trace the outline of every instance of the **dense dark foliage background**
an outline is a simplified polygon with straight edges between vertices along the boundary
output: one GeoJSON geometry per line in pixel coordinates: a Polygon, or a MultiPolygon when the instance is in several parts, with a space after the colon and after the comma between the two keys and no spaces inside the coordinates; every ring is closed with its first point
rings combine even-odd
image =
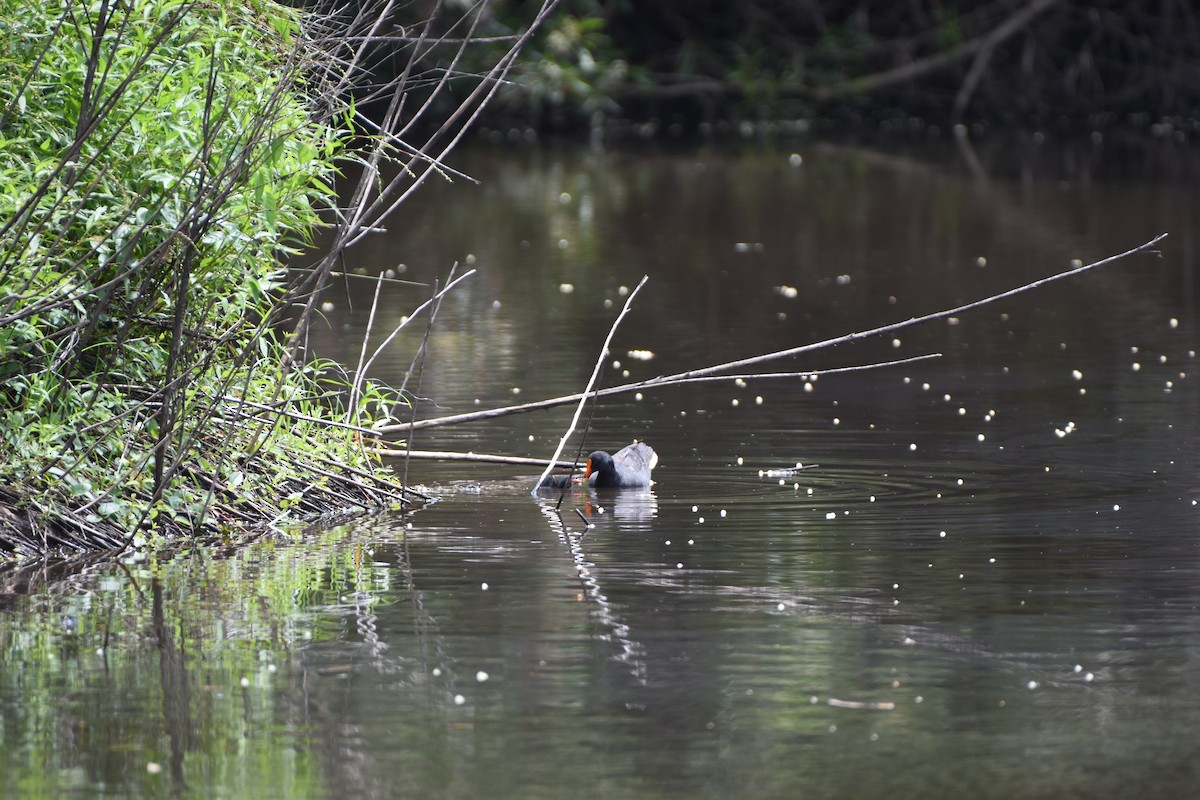
{"type": "MultiPolygon", "coordinates": [[[[548,129],[579,129],[604,121],[655,122],[687,128],[708,122],[802,120],[838,125],[983,123],[994,126],[1094,130],[1114,125],[1161,126],[1194,132],[1200,107],[1200,7],[1186,0],[996,0],[984,3],[949,0],[749,0],[564,0],[508,77],[514,82],[491,112],[491,120],[548,129]]],[[[485,35],[502,37],[519,31],[536,4],[523,0],[493,2],[485,35]]],[[[396,12],[416,19],[425,11],[418,5],[396,12]]]]}

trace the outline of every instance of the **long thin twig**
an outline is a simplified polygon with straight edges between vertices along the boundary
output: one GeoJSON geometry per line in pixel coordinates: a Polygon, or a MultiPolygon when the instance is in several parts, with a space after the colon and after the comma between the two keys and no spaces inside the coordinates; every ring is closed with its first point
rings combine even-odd
{"type": "MultiPolygon", "coordinates": [[[[1040,279],[966,304],[897,322],[804,345],[706,367],[595,391],[596,397],[674,385],[740,368],[764,363],[897,331],[927,322],[957,315],[1114,262],[1151,249],[1166,237],[1164,233],[1141,245],[1121,253],[1040,279]]],[[[577,401],[584,395],[574,394],[516,406],[509,406],[418,421],[415,428],[435,427],[475,421],[562,405],[577,401]]],[[[904,363],[908,360],[873,365],[802,372],[801,375],[834,373],[904,363]]],[[[411,427],[405,424],[393,424],[375,429],[379,435],[405,434],[411,427]]],[[[752,377],[768,377],[774,373],[766,373],[752,377]]],[[[930,354],[907,360],[934,357],[930,354]]],[[[735,379],[735,375],[725,375],[724,378],[735,379]]]]}
{"type": "MultiPolygon", "coordinates": [[[[737,374],[686,378],[658,377],[596,390],[591,393],[590,397],[605,397],[639,391],[648,388],[663,388],[692,383],[783,378],[800,378],[861,371],[897,366],[941,357],[941,353],[931,353],[894,360],[833,368],[796,371],[737,374]]],[[[517,405],[507,406],[419,421],[414,425],[417,429],[464,423],[555,407],[575,402],[586,396],[582,392],[517,405]]],[[[408,430],[406,423],[378,427],[371,432],[381,436],[408,430]]]]}
{"type": "MultiPolygon", "coordinates": [[[[609,346],[618,326],[628,312],[635,297],[650,278],[646,274],[630,293],[621,311],[613,322],[601,348],[591,376],[579,402],[568,428],[559,442],[551,461],[557,462],[578,421],[588,397],[591,393],[609,351],[609,346]]],[[[539,477],[530,493],[536,494],[537,488],[546,478],[554,467],[550,463],[539,477]]]]}
{"type": "Polygon", "coordinates": [[[562,460],[548,463],[547,459],[467,452],[412,450],[395,448],[373,447],[366,451],[382,457],[402,459],[406,457],[417,460],[432,460],[495,463],[530,466],[571,467],[573,462],[562,460]]]}

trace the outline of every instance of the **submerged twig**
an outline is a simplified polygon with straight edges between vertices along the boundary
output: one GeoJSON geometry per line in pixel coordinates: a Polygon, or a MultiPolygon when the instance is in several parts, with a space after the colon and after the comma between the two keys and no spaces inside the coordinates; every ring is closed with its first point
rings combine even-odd
{"type": "MultiPolygon", "coordinates": [[[[592,374],[581,397],[572,419],[552,456],[551,461],[556,462],[561,454],[578,421],[587,398],[591,393],[609,351],[609,346],[618,326],[630,309],[633,299],[649,279],[648,275],[643,277],[636,287],[631,291],[621,311],[613,322],[601,348],[592,374]]],[[[532,493],[536,493],[537,488],[546,478],[553,468],[552,464],[547,466],[534,485],[532,493]]]]}

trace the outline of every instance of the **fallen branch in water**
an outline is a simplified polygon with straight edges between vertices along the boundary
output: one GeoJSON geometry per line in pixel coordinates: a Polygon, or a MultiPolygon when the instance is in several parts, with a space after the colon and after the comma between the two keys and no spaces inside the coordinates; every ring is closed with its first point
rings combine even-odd
{"type": "Polygon", "coordinates": [[[589,394],[579,393],[520,404],[417,421],[411,428],[404,423],[378,427],[371,432],[381,436],[406,432],[411,429],[419,429],[477,421],[564,405],[574,402],[586,397],[603,397],[634,392],[648,388],[660,388],[691,383],[782,378],[800,378],[861,371],[889,367],[938,358],[941,353],[931,353],[900,359],[842,367],[799,371],[738,374],[681,378],[674,376],[658,377],[597,390],[589,394]]]}
{"type": "MultiPolygon", "coordinates": [[[[749,375],[716,375],[727,371],[769,362],[897,331],[927,322],[957,315],[1117,261],[1151,249],[1166,237],[1164,233],[1139,246],[1118,254],[1055,274],[966,304],[897,322],[808,344],[711,366],[594,391],[591,396],[600,397],[692,382],[702,379],[713,380],[758,379],[774,377],[795,377],[807,375],[821,375],[891,366],[939,356],[930,354],[907,359],[852,367],[784,373],[764,373],[749,375]]],[[[564,396],[513,406],[509,406],[418,421],[412,423],[381,426],[375,429],[376,434],[382,436],[407,433],[412,430],[476,421],[562,405],[577,401],[590,395],[583,393],[564,396]]]]}

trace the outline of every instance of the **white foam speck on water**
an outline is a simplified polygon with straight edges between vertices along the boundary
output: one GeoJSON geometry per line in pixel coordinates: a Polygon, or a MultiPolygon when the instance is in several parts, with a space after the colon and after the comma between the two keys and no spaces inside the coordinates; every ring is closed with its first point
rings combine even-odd
{"type": "Polygon", "coordinates": [[[481,591],[488,591],[489,589],[489,584],[485,582],[483,582],[480,586],[481,591]]]}
{"type": "Polygon", "coordinates": [[[803,161],[802,156],[797,153],[793,153],[789,155],[788,160],[789,165],[794,168],[802,165],[803,161]]]}
{"type": "Polygon", "coordinates": [[[490,678],[489,674],[485,671],[480,670],[476,674],[476,680],[481,683],[485,682],[490,678]]]}
{"type": "Polygon", "coordinates": [[[825,516],[826,520],[832,520],[836,518],[836,513],[834,512],[827,512],[825,516]]]}
{"type": "Polygon", "coordinates": [[[456,694],[453,699],[454,705],[463,705],[465,702],[465,697],[461,694],[456,694]]]}
{"type": "Polygon", "coordinates": [[[1133,362],[1131,365],[1131,370],[1135,372],[1140,371],[1141,367],[1140,362],[1133,362]]]}
{"type": "Polygon", "coordinates": [[[916,451],[917,447],[916,443],[910,443],[909,448],[910,451],[916,451]]]}
{"type": "Polygon", "coordinates": [[[982,442],[984,442],[986,438],[985,434],[981,433],[977,435],[977,441],[982,442]]]}
{"type": "Polygon", "coordinates": [[[1119,504],[1114,504],[1112,508],[1113,511],[1120,511],[1121,507],[1119,504]]]}
{"type": "Polygon", "coordinates": [[[1036,690],[1039,686],[1038,681],[1030,680],[1027,684],[1027,688],[1030,690],[1036,690]]]}
{"type": "Polygon", "coordinates": [[[901,347],[902,343],[899,338],[893,338],[891,343],[893,348],[897,348],[901,347]]]}
{"type": "Polygon", "coordinates": [[[699,516],[701,517],[698,517],[698,523],[702,524],[705,522],[705,518],[703,516],[699,516]]]}
{"type": "Polygon", "coordinates": [[[724,519],[727,515],[727,513],[726,509],[721,509],[720,512],[720,517],[724,519]]]}
{"type": "Polygon", "coordinates": [[[697,505],[693,505],[690,510],[694,513],[698,512],[698,507],[697,505]]]}
{"type": "Polygon", "coordinates": [[[732,398],[731,404],[734,408],[738,406],[740,402],[738,398],[734,398],[733,400],[732,398]]]}
{"type": "Polygon", "coordinates": [[[565,294],[570,294],[574,292],[575,288],[573,284],[569,283],[561,283],[559,287],[560,293],[565,294]]]}
{"type": "Polygon", "coordinates": [[[947,534],[945,530],[943,530],[939,532],[939,538],[945,538],[947,534]]]}
{"type": "Polygon", "coordinates": [[[1082,380],[1083,376],[1082,371],[1076,369],[1072,371],[1072,375],[1075,380],[1082,380]]]}

